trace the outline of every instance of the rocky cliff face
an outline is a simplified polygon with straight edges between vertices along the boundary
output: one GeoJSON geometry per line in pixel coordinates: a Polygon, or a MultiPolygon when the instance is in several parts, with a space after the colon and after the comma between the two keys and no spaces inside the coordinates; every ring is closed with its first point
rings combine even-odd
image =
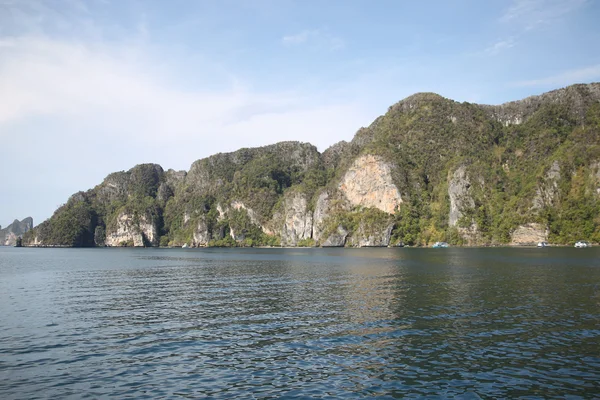
{"type": "Polygon", "coordinates": [[[193,238],[192,247],[203,247],[207,246],[212,238],[211,233],[205,219],[203,218],[198,221],[195,229],[193,234],[193,238]]]}
{"type": "Polygon", "coordinates": [[[344,175],[338,186],[339,189],[353,206],[373,207],[388,213],[394,213],[401,204],[402,200],[400,193],[392,180],[391,170],[392,166],[379,157],[371,155],[366,155],[358,157],[344,175]]]}
{"type": "Polygon", "coordinates": [[[331,207],[331,198],[329,192],[326,190],[318,194],[315,205],[315,209],[313,215],[313,226],[312,237],[315,241],[319,242],[322,238],[323,233],[325,228],[324,223],[325,219],[329,216],[331,207]]]}
{"type": "Polygon", "coordinates": [[[339,225],[335,232],[331,234],[325,239],[321,245],[323,247],[345,247],[347,236],[348,238],[349,231],[339,225]]]}
{"type": "Polygon", "coordinates": [[[448,218],[448,222],[449,226],[453,227],[457,226],[459,220],[463,217],[465,209],[472,209],[475,205],[470,193],[471,183],[467,176],[465,167],[461,166],[452,173],[449,177],[448,190],[448,194],[450,202],[450,210],[448,218]]]}
{"type": "Polygon", "coordinates": [[[0,245],[7,246],[14,246],[18,237],[22,237],[26,232],[30,231],[33,227],[33,220],[30,216],[20,221],[15,219],[14,222],[5,228],[0,230],[0,245]]]}
{"type": "Polygon", "coordinates": [[[365,221],[361,221],[357,230],[349,240],[349,244],[354,247],[387,247],[390,243],[391,234],[394,224],[392,223],[375,227],[369,227],[365,221]]]}
{"type": "Polygon", "coordinates": [[[96,188],[75,194],[49,218],[24,239],[26,244],[42,243],[75,246],[131,244],[213,246],[252,246],[261,245],[384,246],[397,243],[426,246],[437,240],[456,244],[502,244],[535,242],[542,238],[564,244],[579,238],[600,242],[600,157],[600,83],[574,86],[498,106],[490,106],[456,102],[432,93],[418,93],[393,105],[370,125],[359,129],[350,142],[342,141],[320,153],[309,143],[288,142],[218,154],[194,162],[189,171],[165,171],[157,164],[145,164],[110,175],[96,188]],[[543,229],[528,222],[538,221],[543,229]]]}
{"type": "Polygon", "coordinates": [[[523,225],[519,226],[511,235],[511,245],[519,246],[520,245],[535,245],[539,242],[548,241],[548,232],[545,226],[541,224],[535,223],[530,223],[523,225]]]}
{"type": "Polygon", "coordinates": [[[313,223],[313,217],[312,213],[308,208],[308,203],[306,197],[303,193],[296,192],[284,197],[283,216],[283,225],[280,232],[281,238],[281,244],[284,246],[296,246],[300,240],[310,239],[312,237],[313,223]]]}
{"type": "Polygon", "coordinates": [[[115,225],[107,230],[106,234],[105,245],[110,247],[127,246],[141,247],[150,246],[156,246],[158,243],[158,230],[156,224],[152,221],[152,217],[144,215],[140,217],[126,213],[122,213],[117,216],[115,225]]]}

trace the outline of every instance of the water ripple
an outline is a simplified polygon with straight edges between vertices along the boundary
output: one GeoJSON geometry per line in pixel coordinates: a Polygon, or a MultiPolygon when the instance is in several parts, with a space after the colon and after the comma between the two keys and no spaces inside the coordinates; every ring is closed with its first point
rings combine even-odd
{"type": "Polygon", "coordinates": [[[575,253],[570,249],[552,249],[543,256],[518,249],[450,249],[446,252],[410,249],[348,250],[212,250],[198,251],[25,249],[2,249],[0,260],[0,394],[2,398],[96,398],[100,397],[173,398],[264,398],[268,397],[341,398],[596,398],[600,392],[600,302],[597,288],[600,281],[600,253],[575,253]]]}

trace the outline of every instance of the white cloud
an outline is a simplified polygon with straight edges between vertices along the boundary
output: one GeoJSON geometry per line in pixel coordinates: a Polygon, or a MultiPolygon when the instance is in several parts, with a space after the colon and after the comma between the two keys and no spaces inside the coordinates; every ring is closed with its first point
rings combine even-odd
{"type": "MultiPolygon", "coordinates": [[[[259,143],[269,143],[284,139],[311,140],[322,146],[330,144],[337,138],[350,138],[360,122],[347,116],[357,114],[351,103],[330,103],[316,102],[312,96],[295,92],[280,92],[262,93],[250,90],[236,80],[230,86],[218,91],[199,90],[189,91],[171,87],[165,78],[150,68],[154,61],[142,55],[139,49],[94,46],[56,41],[41,37],[29,37],[12,40],[12,47],[6,47],[0,54],[0,125],[39,116],[68,120],[73,124],[77,121],[102,120],[111,126],[109,132],[120,132],[131,128],[129,135],[164,138],[167,133],[171,139],[196,141],[203,136],[210,144],[203,153],[220,150],[224,142],[219,144],[214,135],[219,134],[221,138],[232,134],[250,146],[252,139],[259,143]],[[324,118],[336,123],[324,124],[324,118]],[[246,133],[239,127],[250,127],[246,133]],[[302,126],[302,131],[297,131],[296,126],[302,126]],[[291,136],[289,132],[296,132],[297,136],[291,136]],[[284,117],[291,119],[287,124],[284,117]]],[[[0,135],[10,135],[9,131],[2,129],[0,135]]]]}
{"type": "Polygon", "coordinates": [[[280,40],[283,44],[288,46],[303,45],[309,45],[314,48],[324,48],[330,50],[338,50],[345,47],[345,42],[340,38],[318,29],[313,30],[305,30],[295,34],[285,36],[280,40]]]}
{"type": "MultiPolygon", "coordinates": [[[[119,47],[68,42],[36,36],[15,38],[4,42],[0,50],[0,139],[6,165],[19,165],[19,175],[3,168],[0,172],[0,180],[5,187],[14,188],[19,186],[23,176],[28,176],[28,187],[20,190],[20,194],[38,200],[26,204],[17,198],[3,196],[0,205],[6,218],[12,219],[14,215],[33,214],[37,224],[74,192],[92,187],[110,172],[131,168],[137,163],[156,162],[165,168],[188,169],[193,161],[216,153],[292,140],[311,142],[321,150],[342,139],[349,140],[358,128],[369,123],[373,116],[368,115],[364,107],[352,101],[316,93],[287,90],[260,92],[234,77],[220,89],[191,88],[162,73],[170,69],[140,48],[124,46],[119,47]]],[[[204,74],[200,65],[196,73],[204,74]]]]}
{"type": "Polygon", "coordinates": [[[509,38],[497,41],[497,42],[485,49],[485,53],[489,55],[496,55],[503,51],[511,48],[515,46],[516,44],[516,39],[513,37],[509,37],[509,38]]]}
{"type": "Polygon", "coordinates": [[[558,87],[578,83],[583,83],[600,79],[600,64],[596,65],[565,71],[553,76],[537,79],[515,82],[514,86],[524,87],[547,86],[558,87]]]}
{"type": "Polygon", "coordinates": [[[527,30],[532,30],[542,25],[546,25],[555,22],[570,13],[580,8],[586,4],[589,0],[513,0],[511,5],[501,17],[500,21],[506,23],[516,24],[527,30]]]}
{"type": "Polygon", "coordinates": [[[528,32],[536,30],[544,26],[551,27],[555,24],[563,20],[571,13],[583,7],[590,0],[513,0],[511,4],[498,20],[511,31],[518,33],[499,40],[495,43],[484,50],[487,55],[496,55],[517,45],[517,39],[522,39],[526,36],[528,32]]]}

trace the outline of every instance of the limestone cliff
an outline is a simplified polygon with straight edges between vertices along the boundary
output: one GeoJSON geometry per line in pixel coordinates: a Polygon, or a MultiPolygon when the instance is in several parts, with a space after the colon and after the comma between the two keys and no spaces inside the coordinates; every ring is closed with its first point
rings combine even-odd
{"type": "Polygon", "coordinates": [[[402,202],[402,199],[397,187],[393,184],[391,173],[392,164],[384,162],[381,157],[370,155],[365,155],[356,159],[344,175],[338,186],[339,189],[353,206],[373,207],[391,214],[395,212],[402,202]]]}
{"type": "Polygon", "coordinates": [[[74,194],[51,218],[24,235],[24,243],[69,246],[117,245],[122,243],[154,245],[233,246],[321,245],[326,246],[382,246],[399,243],[411,246],[425,246],[436,240],[458,245],[527,243],[546,238],[554,243],[568,244],[580,238],[600,243],[600,87],[600,83],[572,86],[514,102],[493,106],[454,101],[433,93],[417,93],[394,104],[368,126],[359,128],[351,140],[339,142],[320,153],[311,143],[288,142],[218,154],[194,161],[188,172],[167,170],[155,164],[145,164],[109,175],[98,187],[74,194]]]}
{"type": "Polygon", "coordinates": [[[511,235],[511,245],[535,245],[539,242],[548,241],[548,232],[545,226],[541,224],[537,223],[530,223],[523,225],[519,226],[511,235]]]}
{"type": "Polygon", "coordinates": [[[474,208],[475,204],[470,194],[471,182],[466,174],[466,170],[464,166],[460,166],[451,174],[449,174],[448,193],[450,204],[450,209],[448,219],[449,226],[453,227],[457,226],[458,222],[464,215],[464,210],[474,208]]]}
{"type": "Polygon", "coordinates": [[[323,242],[321,245],[323,247],[344,247],[349,233],[346,229],[341,226],[338,226],[335,232],[330,234],[323,242]]]}
{"type": "Polygon", "coordinates": [[[315,241],[319,242],[322,238],[323,233],[325,228],[324,223],[325,219],[329,216],[331,208],[331,197],[328,191],[326,190],[318,194],[313,215],[313,225],[312,237],[315,241]]]}
{"type": "Polygon", "coordinates": [[[197,223],[196,227],[193,233],[193,238],[192,247],[203,247],[207,246],[212,238],[211,233],[205,219],[201,218],[197,223]]]}
{"type": "Polygon", "coordinates": [[[387,247],[390,243],[391,234],[394,224],[390,223],[374,227],[368,225],[365,221],[361,221],[359,226],[355,233],[348,240],[350,246],[355,247],[387,247]]]}
{"type": "Polygon", "coordinates": [[[106,230],[105,245],[110,247],[123,246],[132,246],[136,247],[155,246],[158,244],[158,230],[156,225],[150,216],[143,215],[138,217],[134,215],[123,212],[117,216],[115,223],[106,230]]]}
{"type": "Polygon", "coordinates": [[[285,196],[283,201],[282,224],[280,233],[281,239],[281,245],[286,246],[296,246],[300,240],[310,239],[312,235],[313,225],[313,217],[312,213],[308,208],[308,203],[305,195],[300,192],[295,192],[285,196]]]}
{"type": "Polygon", "coordinates": [[[17,238],[22,237],[26,232],[30,231],[33,227],[33,220],[30,216],[20,221],[15,219],[12,223],[5,228],[0,230],[0,245],[5,246],[13,246],[16,244],[17,238]]]}

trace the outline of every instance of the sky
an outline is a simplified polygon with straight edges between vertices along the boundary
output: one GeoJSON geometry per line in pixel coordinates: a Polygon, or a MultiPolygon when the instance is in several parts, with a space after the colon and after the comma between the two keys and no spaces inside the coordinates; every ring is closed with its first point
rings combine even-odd
{"type": "Polygon", "coordinates": [[[36,225],[46,219],[75,192],[95,187],[111,172],[127,170],[139,163],[158,163],[165,169],[188,170],[193,161],[216,153],[292,140],[314,143],[320,151],[341,140],[350,140],[358,129],[369,124],[396,102],[416,92],[434,92],[457,101],[498,104],[573,84],[600,81],[600,1],[594,0],[297,0],[114,0],[0,0],[0,225],[5,227],[14,220],[32,216],[36,225]]]}

